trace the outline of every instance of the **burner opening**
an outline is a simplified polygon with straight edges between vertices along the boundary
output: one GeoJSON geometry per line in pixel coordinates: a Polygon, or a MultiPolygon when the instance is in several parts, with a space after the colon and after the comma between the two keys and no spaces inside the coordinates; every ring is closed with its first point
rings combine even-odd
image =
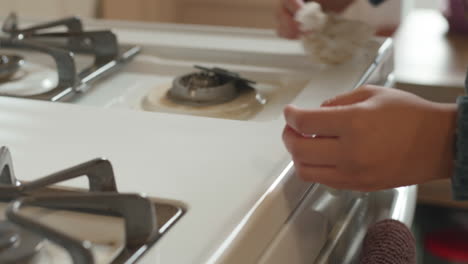
{"type": "Polygon", "coordinates": [[[185,76],[181,78],[180,83],[181,85],[186,86],[191,90],[201,89],[219,86],[226,84],[226,83],[230,81],[226,79],[228,78],[222,78],[224,77],[214,74],[216,73],[202,71],[202,72],[190,74],[185,76]]]}
{"type": "Polygon", "coordinates": [[[0,251],[7,249],[13,246],[14,246],[15,243],[19,242],[19,235],[13,227],[9,225],[3,225],[1,226],[0,227],[0,251]]]}
{"type": "Polygon", "coordinates": [[[16,55],[0,55],[0,82],[5,82],[11,80],[15,74],[19,71],[23,63],[24,63],[24,59],[20,56],[16,55]]]}
{"type": "Polygon", "coordinates": [[[17,263],[31,258],[36,255],[40,249],[40,246],[43,241],[42,238],[7,221],[0,221],[0,263],[17,263]]]}
{"type": "Polygon", "coordinates": [[[206,105],[212,105],[219,104],[231,101],[237,98],[243,89],[254,89],[247,85],[255,82],[240,77],[237,73],[230,72],[226,70],[218,68],[207,68],[199,66],[194,67],[202,71],[198,72],[192,73],[175,78],[171,87],[167,94],[168,99],[180,104],[201,106],[206,105]]]}

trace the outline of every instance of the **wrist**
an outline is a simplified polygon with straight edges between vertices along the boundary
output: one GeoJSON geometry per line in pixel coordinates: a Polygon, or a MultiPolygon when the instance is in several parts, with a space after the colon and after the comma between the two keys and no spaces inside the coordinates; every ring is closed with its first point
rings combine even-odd
{"type": "Polygon", "coordinates": [[[456,168],[455,164],[456,158],[456,147],[457,139],[456,135],[457,127],[457,105],[455,104],[433,103],[436,112],[435,116],[440,117],[432,121],[436,124],[435,130],[439,131],[428,131],[428,133],[434,133],[438,138],[433,139],[440,141],[440,166],[438,171],[435,171],[436,175],[434,176],[439,179],[447,179],[451,178],[456,168]]]}

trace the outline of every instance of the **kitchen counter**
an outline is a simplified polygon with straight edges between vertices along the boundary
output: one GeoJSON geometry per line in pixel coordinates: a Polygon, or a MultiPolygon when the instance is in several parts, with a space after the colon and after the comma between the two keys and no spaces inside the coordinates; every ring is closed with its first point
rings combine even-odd
{"type": "Polygon", "coordinates": [[[416,10],[409,14],[402,24],[395,38],[395,74],[398,88],[413,92],[431,100],[453,102],[455,97],[463,93],[463,87],[468,61],[468,36],[459,35],[448,33],[448,24],[444,17],[438,11],[421,9],[416,10]]]}
{"type": "MultiPolygon", "coordinates": [[[[263,122],[226,120],[183,115],[130,111],[126,109],[109,109],[79,105],[7,98],[1,97],[0,102],[2,109],[0,116],[0,143],[10,148],[17,177],[21,180],[31,180],[97,157],[106,157],[113,164],[119,191],[144,193],[150,196],[181,201],[188,211],[181,219],[142,259],[140,263],[204,263],[216,260],[218,251],[246,216],[253,217],[251,210],[259,206],[268,212],[276,212],[275,220],[283,223],[296,205],[296,201],[290,201],[288,192],[293,191],[297,194],[310,186],[293,177],[286,186],[294,189],[282,188],[280,181],[286,176],[291,176],[291,159],[281,141],[281,135],[284,123],[281,113],[273,120],[263,122]]],[[[174,47],[186,45],[192,34],[205,37],[192,38],[198,42],[190,44],[210,49],[213,45],[227,49],[231,47],[238,50],[256,47],[264,52],[281,48],[282,54],[301,55],[299,44],[276,38],[272,32],[258,31],[257,38],[237,37],[229,29],[197,28],[186,27],[182,29],[169,25],[141,25],[140,30],[127,28],[116,30],[122,40],[148,46],[151,40],[163,45],[174,47]],[[265,44],[258,47],[259,41],[265,44]]],[[[363,56],[350,64],[309,73],[313,80],[294,101],[297,106],[316,107],[323,101],[335,95],[352,89],[372,62],[374,56],[363,56]]],[[[73,181],[66,186],[85,187],[86,183],[73,181]]],[[[114,27],[120,24],[110,22],[114,27]]],[[[271,224],[273,220],[262,226],[271,224]]]]}
{"type": "MultiPolygon", "coordinates": [[[[272,257],[270,249],[285,239],[295,239],[307,247],[289,248],[282,246],[271,251],[291,260],[294,255],[299,264],[306,254],[310,262],[315,259],[330,259],[328,252],[342,251],[332,255],[337,258],[357,256],[360,239],[370,224],[385,216],[411,224],[414,210],[416,190],[414,186],[373,193],[364,197],[354,197],[355,193],[332,190],[317,184],[305,183],[295,176],[290,156],[284,147],[280,136],[285,123],[281,112],[285,104],[292,103],[300,107],[318,107],[324,100],[357,87],[364,81],[387,85],[392,82],[392,44],[390,40],[377,39],[351,61],[343,65],[327,66],[314,64],[304,53],[299,43],[280,39],[271,31],[213,27],[181,26],[166,24],[129,23],[112,21],[88,22],[94,28],[112,28],[122,44],[141,45],[143,52],[117,73],[95,83],[88,93],[76,97],[69,103],[55,103],[0,97],[0,143],[9,147],[12,154],[16,174],[20,180],[31,180],[97,157],[107,158],[113,165],[118,188],[121,192],[144,193],[151,197],[179,201],[187,211],[183,216],[141,259],[140,263],[251,263],[272,257]],[[193,70],[193,66],[198,64],[225,67],[260,82],[273,83],[276,94],[258,115],[245,121],[192,116],[189,111],[182,114],[138,111],[143,98],[134,94],[137,90],[143,94],[171,81],[175,77],[193,70]],[[348,202],[353,203],[352,208],[366,209],[365,214],[349,212],[348,202]],[[295,81],[301,81],[300,89],[284,100],[294,86],[295,81]],[[357,227],[348,228],[353,221],[357,227]],[[332,231],[347,229],[345,233],[332,231]],[[346,247],[338,246],[337,241],[346,247]]],[[[72,181],[64,184],[73,187],[86,187],[85,181],[72,181]]]]}

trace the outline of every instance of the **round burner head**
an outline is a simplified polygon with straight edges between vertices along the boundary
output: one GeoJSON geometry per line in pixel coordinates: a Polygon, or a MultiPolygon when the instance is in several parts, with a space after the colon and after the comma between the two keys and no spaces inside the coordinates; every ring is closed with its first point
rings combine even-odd
{"type": "Polygon", "coordinates": [[[236,98],[239,94],[239,89],[236,80],[225,77],[212,72],[203,71],[181,76],[174,79],[173,84],[167,95],[171,100],[184,104],[201,105],[211,105],[218,104],[230,101],[236,98]]]}
{"type": "Polygon", "coordinates": [[[40,245],[43,241],[42,238],[7,221],[0,221],[0,263],[16,263],[27,260],[33,257],[40,249],[40,245]]]}
{"type": "Polygon", "coordinates": [[[21,66],[24,62],[24,60],[21,56],[13,55],[0,55],[0,82],[2,82],[10,80],[15,73],[19,70],[21,66]]]}

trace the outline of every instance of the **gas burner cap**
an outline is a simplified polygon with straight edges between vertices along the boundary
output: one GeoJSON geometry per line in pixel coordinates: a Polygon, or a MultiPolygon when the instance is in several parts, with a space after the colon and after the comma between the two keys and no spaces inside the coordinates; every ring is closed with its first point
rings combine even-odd
{"type": "Polygon", "coordinates": [[[256,84],[253,81],[240,77],[239,74],[219,68],[208,68],[197,65],[194,67],[202,71],[180,76],[174,79],[172,87],[167,94],[168,98],[178,103],[192,105],[212,105],[224,103],[232,100],[238,97],[242,88],[250,88],[249,84],[256,84]]]}
{"type": "Polygon", "coordinates": [[[0,82],[8,81],[20,68],[23,63],[24,63],[24,59],[20,56],[14,55],[0,55],[0,82]]]}
{"type": "Polygon", "coordinates": [[[7,221],[0,221],[0,263],[16,263],[21,262],[27,260],[31,258],[40,250],[40,246],[44,239],[7,221]]]}

